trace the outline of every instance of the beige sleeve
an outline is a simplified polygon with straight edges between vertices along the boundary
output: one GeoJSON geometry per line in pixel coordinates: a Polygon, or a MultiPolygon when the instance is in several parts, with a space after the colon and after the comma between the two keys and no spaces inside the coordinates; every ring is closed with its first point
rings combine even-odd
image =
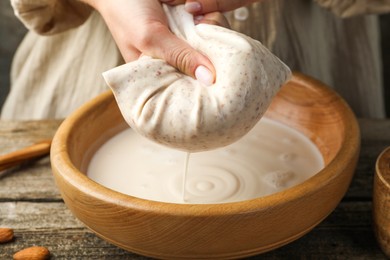
{"type": "Polygon", "coordinates": [[[328,9],[343,18],[350,17],[355,15],[368,14],[378,14],[388,12],[390,12],[390,0],[315,0],[319,5],[328,9]]]}
{"type": "Polygon", "coordinates": [[[11,0],[11,3],[14,10],[15,14],[29,30],[33,30],[39,34],[47,35],[59,33],[78,26],[85,22],[89,16],[92,10],[92,8],[76,0],[11,0]]]}

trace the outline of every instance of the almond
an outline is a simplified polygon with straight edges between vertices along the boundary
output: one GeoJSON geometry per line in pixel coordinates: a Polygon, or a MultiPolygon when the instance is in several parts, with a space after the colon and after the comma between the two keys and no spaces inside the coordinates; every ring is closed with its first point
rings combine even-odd
{"type": "Polygon", "coordinates": [[[42,260],[49,259],[50,257],[50,253],[48,249],[44,247],[36,246],[32,246],[34,247],[29,247],[19,251],[13,255],[13,259],[16,260],[42,260]]]}
{"type": "Polygon", "coordinates": [[[9,241],[13,240],[14,234],[12,229],[10,228],[0,228],[0,244],[3,243],[9,242],[9,241]]]}

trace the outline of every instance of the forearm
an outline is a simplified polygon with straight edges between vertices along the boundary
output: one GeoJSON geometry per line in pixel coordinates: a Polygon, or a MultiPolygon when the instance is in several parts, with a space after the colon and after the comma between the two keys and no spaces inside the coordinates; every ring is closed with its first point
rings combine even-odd
{"type": "MultiPolygon", "coordinates": [[[[102,2],[102,1],[97,0],[78,0],[78,1],[83,3],[95,9],[96,10],[100,9],[99,8],[99,3],[102,2]]],[[[103,1],[104,2],[105,1],[109,2],[111,1],[104,0],[103,1]]]]}

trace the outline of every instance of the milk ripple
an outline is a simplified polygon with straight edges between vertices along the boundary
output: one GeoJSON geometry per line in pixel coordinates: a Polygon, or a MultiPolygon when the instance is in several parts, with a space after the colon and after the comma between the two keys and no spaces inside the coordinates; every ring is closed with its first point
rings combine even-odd
{"type": "Polygon", "coordinates": [[[186,185],[186,202],[193,203],[212,203],[229,202],[242,200],[243,194],[244,192],[246,197],[250,197],[249,192],[253,195],[255,190],[257,181],[254,172],[250,172],[249,169],[242,165],[240,166],[236,164],[235,167],[228,168],[214,165],[197,165],[190,168],[191,170],[188,174],[186,185]]]}
{"type": "Polygon", "coordinates": [[[209,204],[241,201],[268,195],[285,189],[300,183],[311,177],[323,167],[323,162],[320,153],[309,139],[292,129],[271,120],[262,119],[260,123],[246,136],[235,143],[221,149],[205,152],[191,154],[189,162],[186,182],[183,187],[186,153],[166,148],[146,140],[129,129],[122,132],[103,145],[94,156],[88,168],[88,176],[97,182],[114,190],[137,197],[152,200],[175,203],[209,204]]]}

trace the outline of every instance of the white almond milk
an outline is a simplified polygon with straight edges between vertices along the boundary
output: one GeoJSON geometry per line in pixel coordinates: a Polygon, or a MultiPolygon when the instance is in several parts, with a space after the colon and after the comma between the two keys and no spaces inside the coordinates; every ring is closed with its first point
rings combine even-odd
{"type": "Polygon", "coordinates": [[[251,199],[271,194],[299,184],[312,176],[322,169],[324,164],[320,153],[316,147],[307,137],[292,129],[269,119],[263,118],[246,136],[231,145],[215,150],[190,154],[188,162],[186,166],[187,153],[165,147],[150,141],[129,129],[118,134],[104,144],[95,154],[88,168],[88,177],[107,187],[122,193],[145,199],[165,202],[203,204],[233,202],[251,199]]]}

